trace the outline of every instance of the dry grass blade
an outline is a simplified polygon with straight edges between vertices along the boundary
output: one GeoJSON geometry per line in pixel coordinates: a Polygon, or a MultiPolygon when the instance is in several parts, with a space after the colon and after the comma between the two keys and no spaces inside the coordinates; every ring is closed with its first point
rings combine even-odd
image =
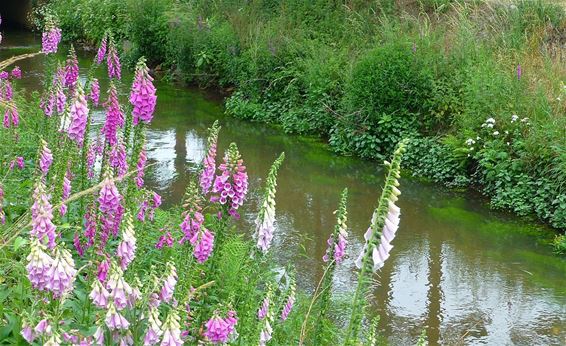
{"type": "Polygon", "coordinates": [[[30,58],[32,58],[41,54],[44,54],[41,52],[37,52],[35,53],[28,53],[11,57],[11,58],[4,60],[0,62],[0,70],[4,70],[4,69],[18,61],[30,58]]]}

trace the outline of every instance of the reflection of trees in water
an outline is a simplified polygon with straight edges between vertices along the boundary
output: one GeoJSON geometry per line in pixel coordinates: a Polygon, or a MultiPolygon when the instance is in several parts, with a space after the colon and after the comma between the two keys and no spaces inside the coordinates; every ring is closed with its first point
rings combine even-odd
{"type": "Polygon", "coordinates": [[[442,240],[437,237],[432,237],[429,241],[428,272],[428,281],[427,304],[426,312],[427,328],[426,334],[427,334],[429,345],[440,345],[441,334],[440,331],[442,321],[441,308],[441,303],[443,299],[443,294],[441,285],[442,275],[442,240]]]}

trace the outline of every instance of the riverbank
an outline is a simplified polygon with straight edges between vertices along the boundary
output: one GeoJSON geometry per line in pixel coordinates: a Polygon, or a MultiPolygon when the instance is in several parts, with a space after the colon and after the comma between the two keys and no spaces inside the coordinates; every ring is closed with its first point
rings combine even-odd
{"type": "MultiPolygon", "coordinates": [[[[419,1],[420,6],[399,6],[385,0],[374,4],[311,3],[289,0],[276,5],[260,2],[253,5],[219,1],[210,6],[201,1],[177,2],[170,0],[154,0],[99,3],[88,0],[73,0],[71,5],[68,1],[52,1],[52,8],[58,15],[64,32],[73,40],[80,39],[96,44],[108,26],[123,43],[123,55],[133,61],[142,54],[161,70],[169,70],[171,77],[209,87],[233,88],[235,92],[226,101],[227,112],[239,118],[281,125],[286,132],[319,135],[338,153],[382,160],[402,136],[412,138],[404,165],[417,175],[453,187],[474,187],[489,197],[492,208],[510,210],[522,216],[535,217],[558,229],[566,229],[566,117],[562,116],[564,91],[561,81],[566,74],[560,64],[560,34],[566,19],[563,8],[541,1],[521,1],[505,4],[449,1],[419,1]]],[[[566,247],[562,237],[556,247],[566,247]]]]}

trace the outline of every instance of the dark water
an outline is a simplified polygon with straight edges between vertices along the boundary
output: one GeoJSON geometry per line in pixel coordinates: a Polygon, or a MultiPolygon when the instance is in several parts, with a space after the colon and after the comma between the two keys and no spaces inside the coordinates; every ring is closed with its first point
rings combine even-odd
{"type": "MultiPolygon", "coordinates": [[[[553,235],[543,228],[525,224],[522,220],[489,211],[482,201],[471,195],[450,192],[437,185],[425,184],[402,178],[400,204],[402,211],[401,224],[391,257],[377,276],[380,285],[375,292],[374,308],[381,316],[382,334],[394,345],[413,345],[422,330],[426,329],[430,344],[511,345],[566,345],[566,261],[553,256],[546,242],[553,235]]],[[[350,257],[338,270],[334,284],[336,297],[346,297],[355,285],[356,277],[352,259],[361,251],[364,232],[376,203],[382,182],[383,172],[377,163],[335,156],[316,140],[284,135],[278,130],[225,117],[221,101],[198,91],[157,82],[159,105],[148,135],[150,161],[157,162],[150,176],[150,183],[164,198],[166,205],[179,202],[187,183],[205,154],[206,130],[216,118],[221,120],[220,154],[231,141],[237,142],[249,172],[251,191],[242,229],[246,231],[257,210],[258,192],[271,163],[282,150],[286,153],[285,163],[280,172],[277,196],[277,227],[274,250],[281,263],[296,263],[299,282],[304,289],[311,290],[322,273],[322,260],[326,239],[334,224],[334,212],[342,189],[347,186],[350,192],[349,213],[350,239],[347,253],[350,257]]],[[[38,49],[38,40],[29,34],[4,33],[5,40],[0,51],[1,58],[38,49]]],[[[25,74],[18,86],[35,89],[44,63],[42,57],[19,63],[25,74]]],[[[81,64],[87,64],[92,58],[92,53],[83,52],[81,64]]],[[[103,113],[98,109],[94,121],[102,121],[103,113]]]]}

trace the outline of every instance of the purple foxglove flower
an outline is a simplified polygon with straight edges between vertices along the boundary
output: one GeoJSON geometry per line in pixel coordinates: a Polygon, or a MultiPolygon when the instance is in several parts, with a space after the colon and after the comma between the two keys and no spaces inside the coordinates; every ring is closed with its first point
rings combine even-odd
{"type": "Polygon", "coordinates": [[[86,208],[88,208],[84,215],[85,225],[85,230],[84,235],[87,240],[86,244],[86,248],[91,247],[94,243],[95,238],[96,234],[96,205],[93,203],[86,208]]]}
{"type": "Polygon", "coordinates": [[[47,144],[48,143],[43,140],[41,140],[41,147],[42,147],[40,155],[39,166],[43,174],[43,175],[47,175],[48,172],[51,165],[53,161],[52,151],[48,148],[47,144]]]}
{"type": "Polygon", "coordinates": [[[136,185],[137,187],[141,189],[143,187],[144,183],[145,167],[147,160],[146,152],[144,146],[145,148],[145,142],[144,145],[141,150],[139,156],[136,168],[137,170],[137,175],[135,179],[136,185]]]}
{"type": "Polygon", "coordinates": [[[160,298],[162,301],[169,302],[173,297],[173,295],[178,278],[177,276],[176,269],[170,261],[168,264],[168,270],[167,274],[163,279],[163,285],[160,292],[160,298]]]}
{"type": "Polygon", "coordinates": [[[52,221],[53,218],[52,207],[49,201],[49,198],[45,191],[45,188],[41,179],[37,184],[34,194],[34,203],[31,208],[32,218],[32,229],[29,234],[36,237],[43,243],[47,243],[47,246],[51,249],[55,248],[56,228],[52,221]]]}
{"type": "Polygon", "coordinates": [[[117,129],[124,126],[124,116],[119,104],[118,97],[117,89],[113,83],[111,83],[110,88],[108,92],[109,96],[107,101],[104,105],[106,108],[106,120],[104,125],[101,131],[105,136],[107,142],[112,146],[116,144],[118,139],[117,136],[117,129]]]}
{"type": "Polygon", "coordinates": [[[43,319],[35,326],[34,331],[34,333],[39,336],[40,335],[51,335],[52,333],[52,329],[47,319],[43,319]]]}
{"type": "Polygon", "coordinates": [[[136,125],[141,121],[147,124],[151,122],[157,101],[156,90],[152,82],[153,78],[149,74],[149,70],[145,64],[145,60],[142,58],[138,62],[129,100],[133,107],[132,113],[133,115],[133,124],[136,125]]]}
{"type": "Polygon", "coordinates": [[[110,171],[108,170],[104,176],[103,185],[100,191],[98,200],[99,204],[99,209],[102,213],[101,217],[102,225],[102,230],[106,238],[109,233],[113,233],[116,237],[118,230],[122,218],[124,209],[121,204],[122,198],[112,178],[110,171]]]}
{"type": "Polygon", "coordinates": [[[110,167],[117,168],[118,174],[120,178],[124,177],[128,170],[128,165],[126,155],[126,149],[124,144],[121,138],[112,148],[109,159],[110,167]]]}
{"type": "Polygon", "coordinates": [[[25,165],[25,162],[23,157],[20,156],[16,158],[17,165],[19,169],[24,169],[25,165]]]}
{"type": "Polygon", "coordinates": [[[94,78],[91,82],[90,87],[90,92],[89,97],[95,106],[99,106],[100,92],[100,88],[98,79],[94,78]]]}
{"type": "Polygon", "coordinates": [[[107,35],[105,34],[98,49],[96,58],[96,62],[99,66],[102,63],[105,57],[107,48],[107,35]]]}
{"type": "Polygon", "coordinates": [[[520,64],[518,64],[517,67],[517,79],[520,80],[522,76],[522,69],[520,64]]]}
{"type": "Polygon", "coordinates": [[[110,263],[108,259],[107,259],[103,261],[98,265],[97,273],[97,277],[100,282],[103,283],[106,281],[107,275],[109,271],[110,267],[110,263]]]}
{"type": "Polygon", "coordinates": [[[146,346],[150,345],[154,345],[158,343],[162,334],[161,328],[162,324],[159,319],[159,313],[158,309],[150,307],[148,314],[148,328],[144,338],[144,345],[146,346]]]}
{"type": "Polygon", "coordinates": [[[189,242],[195,247],[193,253],[195,257],[199,263],[204,263],[208,259],[211,254],[213,250],[214,242],[214,234],[207,229],[202,227],[200,231],[195,233],[189,242]]]}
{"type": "MultiPolygon", "coordinates": [[[[54,90],[51,95],[54,95],[56,110],[58,114],[63,114],[65,110],[67,99],[66,95],[65,95],[63,86],[60,80],[58,80],[55,85],[54,90]]],[[[50,108],[52,114],[53,102],[53,101],[49,101],[51,102],[50,108]]],[[[50,100],[53,100],[53,96],[51,96],[50,100]]]]}
{"type": "Polygon", "coordinates": [[[208,341],[214,344],[222,344],[228,342],[230,334],[230,325],[222,318],[216,314],[205,324],[206,330],[203,335],[208,341]]]}
{"type": "Polygon", "coordinates": [[[228,331],[229,335],[233,334],[237,331],[235,331],[235,326],[237,325],[238,321],[238,319],[236,315],[236,311],[232,310],[231,310],[227,312],[227,316],[225,319],[226,324],[227,322],[228,327],[228,331]]]}
{"type": "Polygon", "coordinates": [[[126,308],[129,302],[129,298],[133,291],[131,287],[124,279],[122,270],[114,265],[112,265],[111,270],[111,274],[106,284],[106,287],[110,293],[109,297],[111,298],[116,309],[119,310],[126,308]]]}
{"type": "Polygon", "coordinates": [[[204,221],[204,217],[198,210],[193,213],[187,213],[183,221],[180,225],[181,230],[183,231],[184,235],[180,242],[181,243],[192,238],[201,231],[204,221]]]}
{"type": "MultiPolygon", "coordinates": [[[[80,257],[83,257],[84,255],[84,248],[81,243],[79,233],[77,232],[75,232],[73,240],[73,244],[76,250],[80,257]]],[[[61,208],[66,207],[64,208],[65,214],[67,209],[66,205],[62,205],[61,208]]]]}
{"type": "Polygon", "coordinates": [[[42,36],[42,52],[46,54],[56,53],[58,49],[58,46],[60,42],[62,37],[62,33],[60,28],[56,27],[54,22],[53,22],[52,18],[48,18],[42,36]]]}
{"type": "Polygon", "coordinates": [[[20,332],[22,336],[27,342],[31,344],[34,340],[35,338],[33,330],[29,324],[25,323],[22,326],[21,332],[20,332]]]}
{"type": "Polygon", "coordinates": [[[54,93],[51,91],[41,99],[40,107],[44,112],[44,113],[47,117],[51,117],[52,116],[56,101],[54,93]]]}
{"type": "Polygon", "coordinates": [[[208,143],[208,150],[207,155],[204,159],[203,164],[203,170],[200,176],[200,185],[202,190],[202,194],[205,195],[209,192],[214,180],[214,176],[216,171],[216,167],[217,143],[218,135],[220,130],[220,126],[218,125],[218,121],[215,121],[213,125],[209,130],[208,143]]]}
{"type": "Polygon", "coordinates": [[[78,336],[65,332],[64,331],[62,335],[64,343],[65,342],[70,343],[74,345],[78,344],[79,340],[78,336]]]}
{"type": "Polygon", "coordinates": [[[92,285],[92,289],[89,295],[95,305],[100,308],[106,308],[108,303],[109,296],[109,292],[106,289],[100,282],[99,280],[94,280],[92,285]]]}
{"type": "Polygon", "coordinates": [[[49,255],[45,253],[46,247],[40,243],[38,239],[33,239],[31,242],[31,251],[27,258],[28,263],[26,266],[27,274],[33,288],[41,291],[45,290],[49,278],[47,274],[49,270],[52,266],[54,261],[49,255]]]}
{"type": "Polygon", "coordinates": [[[11,126],[16,127],[20,126],[19,125],[19,113],[15,103],[10,103],[6,108],[3,121],[3,126],[6,128],[10,128],[11,126]]]}
{"type": "MultiPolygon", "coordinates": [[[[70,171],[71,170],[67,170],[63,180],[62,195],[62,201],[64,202],[70,197],[71,189],[71,183],[72,175],[70,171]]],[[[62,204],[60,210],[60,215],[63,216],[66,214],[67,210],[67,206],[66,204],[62,204]]]]}
{"type": "Polygon", "coordinates": [[[60,297],[64,294],[72,290],[72,288],[75,278],[76,270],[74,267],[74,262],[71,255],[68,250],[56,248],[55,252],[56,254],[53,264],[47,273],[48,280],[46,284],[46,288],[51,291],[56,298],[60,297]]]}
{"type": "Polygon", "coordinates": [[[283,309],[281,313],[281,321],[285,321],[288,317],[288,316],[292,309],[295,302],[295,289],[294,282],[291,286],[289,294],[287,298],[287,300],[283,309]]]}
{"type": "MultiPolygon", "coordinates": [[[[148,208],[149,208],[149,204],[147,200],[144,200],[140,206],[140,209],[137,215],[137,219],[142,222],[145,222],[145,214],[148,208]]],[[[161,246],[156,248],[161,248],[163,244],[161,244],[161,246]]]]}
{"type": "Polygon", "coordinates": [[[16,66],[11,72],[11,74],[12,78],[19,79],[23,78],[22,77],[22,72],[19,66],[16,66]]]}
{"type": "Polygon", "coordinates": [[[264,298],[264,299],[260,308],[258,311],[257,315],[259,320],[263,320],[267,315],[269,310],[270,301],[269,297],[264,298]]]}
{"type": "Polygon", "coordinates": [[[122,233],[122,241],[119,243],[116,254],[120,261],[120,265],[122,270],[126,270],[127,266],[132,262],[135,256],[136,245],[136,241],[135,234],[132,217],[128,214],[125,221],[125,226],[122,233]]]}
{"type": "Polygon", "coordinates": [[[110,330],[125,330],[129,328],[129,323],[116,309],[115,303],[110,303],[105,319],[105,323],[110,330]]]}
{"type": "Polygon", "coordinates": [[[104,338],[104,331],[102,327],[103,326],[98,326],[93,336],[94,342],[96,345],[101,346],[105,345],[104,338]]]}
{"type": "Polygon", "coordinates": [[[174,242],[173,238],[170,232],[169,231],[165,233],[165,234],[161,236],[155,246],[157,249],[161,249],[164,245],[168,247],[172,247],[174,242]]]}
{"type": "Polygon", "coordinates": [[[65,69],[64,86],[68,88],[73,89],[78,80],[79,74],[79,69],[78,62],[75,50],[73,46],[71,45],[66,63],[65,69]]]}
{"type": "Polygon", "coordinates": [[[218,201],[220,204],[229,206],[229,213],[236,218],[238,218],[237,210],[243,203],[248,190],[248,177],[246,171],[246,167],[244,166],[236,145],[232,143],[226,153],[224,158],[224,162],[218,167],[222,173],[216,177],[212,190],[216,195],[211,198],[213,202],[218,201]]]}
{"type": "MultiPolygon", "coordinates": [[[[1,87],[0,100],[7,101],[11,101],[13,98],[13,90],[12,85],[8,79],[3,79],[1,85],[1,87]]],[[[0,79],[2,74],[6,74],[7,77],[7,72],[5,72],[5,71],[0,73],[0,79]]]]}
{"type": "Polygon", "coordinates": [[[108,67],[108,74],[110,79],[115,78],[119,80],[121,79],[121,66],[117,49],[115,45],[113,40],[110,40],[108,47],[107,63],[108,67]]]}
{"type": "Polygon", "coordinates": [[[179,321],[180,319],[175,309],[171,309],[163,325],[162,329],[163,337],[162,341],[160,345],[163,346],[178,346],[183,345],[183,341],[181,339],[181,334],[179,321]]]}
{"type": "Polygon", "coordinates": [[[0,72],[0,79],[5,80],[7,80],[9,77],[9,73],[7,71],[4,71],[0,72]]]}
{"type": "Polygon", "coordinates": [[[71,118],[69,127],[67,131],[70,139],[76,142],[79,147],[82,147],[84,140],[85,131],[87,126],[89,109],[88,109],[86,97],[85,97],[82,85],[78,83],[76,88],[75,95],[70,108],[70,118],[71,118]]]}

